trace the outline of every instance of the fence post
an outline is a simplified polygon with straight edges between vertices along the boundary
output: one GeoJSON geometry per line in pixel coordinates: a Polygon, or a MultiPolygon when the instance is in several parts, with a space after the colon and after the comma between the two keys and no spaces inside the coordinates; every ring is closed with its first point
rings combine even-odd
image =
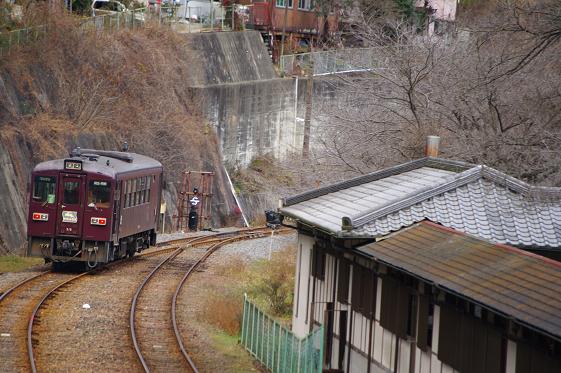
{"type": "Polygon", "coordinates": [[[252,303],[252,324],[251,343],[251,348],[252,354],[256,354],[253,352],[255,351],[254,346],[255,325],[255,307],[252,303]]]}
{"type": "Polygon", "coordinates": [[[282,341],[282,337],[283,331],[282,327],[279,326],[278,343],[277,362],[277,372],[280,372],[280,367],[281,355],[282,349],[281,351],[282,341]]]}
{"type": "Polygon", "coordinates": [[[260,317],[260,333],[261,337],[260,344],[260,360],[263,364],[264,362],[264,355],[263,357],[264,349],[264,333],[265,329],[264,324],[264,315],[262,311],[259,311],[260,317]]]}
{"type": "MultiPolygon", "coordinates": [[[[318,373],[321,373],[322,371],[323,359],[323,335],[324,333],[323,324],[318,331],[319,339],[319,351],[320,349],[319,358],[318,373]]],[[[349,349],[349,355],[350,353],[350,347],[349,349]]]]}
{"type": "Polygon", "coordinates": [[[275,361],[276,341],[276,322],[277,321],[273,320],[273,332],[272,341],[271,354],[272,360],[270,368],[274,371],[275,361]]]}
{"type": "Polygon", "coordinates": [[[247,298],[245,292],[244,295],[244,300],[242,310],[243,308],[242,315],[242,327],[240,339],[240,343],[245,347],[247,347],[245,344],[244,336],[247,324],[246,323],[246,304],[247,298]]]}

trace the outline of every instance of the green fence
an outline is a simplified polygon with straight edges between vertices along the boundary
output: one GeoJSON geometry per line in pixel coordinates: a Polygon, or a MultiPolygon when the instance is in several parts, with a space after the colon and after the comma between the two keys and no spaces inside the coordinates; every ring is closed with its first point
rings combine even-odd
{"type": "Polygon", "coordinates": [[[262,311],[244,295],[243,319],[242,323],[241,344],[257,359],[273,373],[293,373],[316,372],[321,373],[323,356],[323,327],[318,328],[303,339],[298,338],[289,330],[267,315],[262,311]]]}

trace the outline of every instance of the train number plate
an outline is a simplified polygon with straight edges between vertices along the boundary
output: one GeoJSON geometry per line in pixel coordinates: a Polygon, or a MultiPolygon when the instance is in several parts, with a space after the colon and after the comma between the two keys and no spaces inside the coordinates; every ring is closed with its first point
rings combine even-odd
{"type": "Polygon", "coordinates": [[[78,216],[76,211],[63,211],[62,214],[62,222],[67,223],[77,223],[78,221],[78,216]]]}
{"type": "Polygon", "coordinates": [[[64,163],[64,168],[67,170],[75,170],[73,171],[79,170],[77,171],[82,170],[82,163],[78,161],[70,161],[66,160],[64,163]]]}

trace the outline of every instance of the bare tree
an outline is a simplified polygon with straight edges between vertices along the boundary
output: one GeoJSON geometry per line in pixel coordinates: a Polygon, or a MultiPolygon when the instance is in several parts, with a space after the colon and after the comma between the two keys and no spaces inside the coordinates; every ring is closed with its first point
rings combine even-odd
{"type": "Polygon", "coordinates": [[[478,26],[477,30],[462,31],[455,36],[431,37],[420,35],[409,23],[399,19],[372,20],[364,13],[358,32],[365,46],[375,48],[374,57],[369,61],[368,72],[341,77],[335,99],[316,103],[316,111],[326,118],[316,130],[314,157],[316,170],[328,168],[335,177],[359,174],[421,156],[425,135],[438,134],[444,138],[443,156],[491,165],[530,182],[561,185],[561,169],[557,163],[561,134],[561,70],[558,64],[561,47],[558,41],[558,2],[546,2],[549,7],[518,3],[502,5],[502,14],[489,16],[485,28],[478,26]],[[513,14],[518,17],[518,28],[505,28],[514,19],[513,14]]]}

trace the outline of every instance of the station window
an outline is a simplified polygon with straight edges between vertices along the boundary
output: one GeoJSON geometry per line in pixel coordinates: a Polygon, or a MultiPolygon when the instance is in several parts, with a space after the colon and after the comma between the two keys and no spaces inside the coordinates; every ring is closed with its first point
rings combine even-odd
{"type": "Polygon", "coordinates": [[[76,181],[77,182],[71,181],[65,181],[64,184],[63,203],[66,204],[79,204],[80,202],[80,198],[79,187],[80,183],[76,181]]]}
{"type": "Polygon", "coordinates": [[[416,311],[411,308],[416,307],[417,302],[412,299],[412,289],[400,282],[400,280],[387,276],[382,279],[382,293],[381,298],[380,321],[381,326],[395,334],[401,338],[407,338],[413,334],[416,328],[416,311]]]}
{"type": "Polygon", "coordinates": [[[349,293],[349,289],[350,267],[349,262],[343,259],[339,259],[339,266],[337,286],[337,300],[342,303],[348,303],[349,293]]]}
{"type": "Polygon", "coordinates": [[[110,182],[106,181],[98,181],[94,180],[90,181],[88,189],[88,207],[103,208],[110,208],[110,182]]]}
{"type": "Polygon", "coordinates": [[[312,0],[298,0],[298,8],[301,10],[310,10],[311,8],[311,6],[312,0]]]}
{"type": "Polygon", "coordinates": [[[326,258],[325,253],[317,247],[312,248],[312,276],[323,281],[325,277],[325,264],[326,258]]]}
{"type": "Polygon", "coordinates": [[[292,8],[293,4],[292,0],[276,0],[276,6],[279,7],[285,7],[286,5],[286,1],[288,1],[288,5],[287,3],[288,8],[292,8]]]}
{"type": "Polygon", "coordinates": [[[33,194],[32,199],[36,202],[43,203],[54,204],[56,200],[56,178],[48,176],[36,176],[34,182],[33,194]]]}
{"type": "Polygon", "coordinates": [[[358,265],[353,265],[351,301],[352,309],[362,314],[371,318],[374,316],[377,287],[377,278],[373,271],[358,265]]]}

